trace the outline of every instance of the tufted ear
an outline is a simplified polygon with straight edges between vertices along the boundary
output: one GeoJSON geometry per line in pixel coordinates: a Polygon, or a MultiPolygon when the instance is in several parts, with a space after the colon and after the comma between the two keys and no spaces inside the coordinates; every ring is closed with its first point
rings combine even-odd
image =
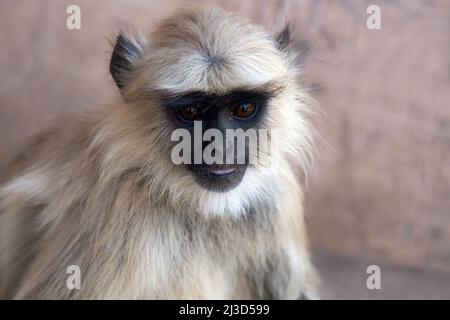
{"type": "Polygon", "coordinates": [[[131,78],[137,62],[139,61],[143,54],[144,48],[144,41],[134,37],[127,37],[122,34],[119,34],[116,39],[110,62],[109,70],[116,84],[121,91],[128,83],[131,78]]]}
{"type": "Polygon", "coordinates": [[[291,23],[287,23],[281,32],[277,35],[276,40],[278,47],[281,51],[286,50],[289,46],[291,42],[292,32],[292,27],[291,23]]]}

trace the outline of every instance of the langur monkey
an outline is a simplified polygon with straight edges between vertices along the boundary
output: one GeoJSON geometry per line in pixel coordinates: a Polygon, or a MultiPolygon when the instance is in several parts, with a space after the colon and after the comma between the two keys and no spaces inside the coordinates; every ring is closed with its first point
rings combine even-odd
{"type": "Polygon", "coordinates": [[[287,28],[275,37],[241,17],[216,8],[202,7],[183,11],[167,19],[152,33],[146,36],[121,33],[117,36],[110,63],[110,72],[120,92],[112,102],[79,114],[66,117],[40,136],[15,162],[0,190],[0,297],[6,299],[307,299],[316,298],[314,270],[310,263],[305,235],[302,204],[304,179],[310,165],[313,146],[312,131],[308,115],[311,100],[299,84],[287,28]],[[278,161],[262,165],[249,163],[249,155],[244,164],[214,163],[175,164],[171,158],[173,130],[182,128],[192,133],[194,121],[201,121],[203,131],[213,127],[225,133],[225,129],[278,128],[283,132],[278,151],[265,155],[278,161]],[[68,279],[74,265],[79,271],[79,287],[70,287],[68,279]]]}

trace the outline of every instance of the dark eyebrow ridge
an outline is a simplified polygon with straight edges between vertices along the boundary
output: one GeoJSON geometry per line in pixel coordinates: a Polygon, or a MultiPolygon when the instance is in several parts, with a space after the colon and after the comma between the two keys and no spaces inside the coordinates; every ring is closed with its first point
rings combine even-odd
{"type": "Polygon", "coordinates": [[[159,96],[163,105],[167,108],[172,110],[194,105],[202,107],[208,107],[215,103],[219,104],[228,102],[229,103],[234,103],[242,101],[255,101],[263,103],[268,101],[284,88],[280,86],[266,85],[255,88],[240,88],[221,95],[200,91],[191,91],[180,93],[173,93],[166,91],[159,91],[159,96]]]}

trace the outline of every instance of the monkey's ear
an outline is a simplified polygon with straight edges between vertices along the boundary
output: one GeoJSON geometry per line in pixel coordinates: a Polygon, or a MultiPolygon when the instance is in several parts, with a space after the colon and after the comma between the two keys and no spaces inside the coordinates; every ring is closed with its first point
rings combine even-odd
{"type": "Polygon", "coordinates": [[[142,57],[144,48],[144,42],[134,37],[127,37],[122,34],[119,34],[116,39],[116,43],[115,43],[111,58],[109,69],[112,76],[117,86],[121,91],[126,86],[131,78],[137,62],[142,57]]]}
{"type": "Polygon", "coordinates": [[[281,32],[277,35],[276,39],[277,45],[279,50],[283,51],[287,49],[288,49],[292,39],[292,27],[291,23],[287,23],[281,32]]]}

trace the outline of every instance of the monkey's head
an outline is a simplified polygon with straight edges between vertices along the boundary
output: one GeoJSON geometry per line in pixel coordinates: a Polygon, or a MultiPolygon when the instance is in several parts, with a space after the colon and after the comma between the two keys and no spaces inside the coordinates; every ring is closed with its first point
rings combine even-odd
{"type": "Polygon", "coordinates": [[[190,210],[204,214],[223,214],[240,215],[282,192],[283,177],[295,174],[290,165],[296,160],[304,170],[310,157],[311,132],[305,115],[308,106],[307,97],[296,82],[296,71],[292,64],[292,53],[288,48],[290,35],[287,28],[277,36],[272,36],[238,16],[216,9],[204,8],[184,12],[165,20],[158,29],[147,37],[120,34],[117,38],[110,64],[110,71],[122,95],[120,106],[115,109],[118,128],[128,139],[118,138],[127,151],[123,156],[126,165],[140,168],[153,188],[154,198],[165,198],[175,209],[190,210]],[[249,142],[256,137],[256,150],[249,142]],[[277,132],[279,143],[275,144],[274,132],[277,132]]]}

